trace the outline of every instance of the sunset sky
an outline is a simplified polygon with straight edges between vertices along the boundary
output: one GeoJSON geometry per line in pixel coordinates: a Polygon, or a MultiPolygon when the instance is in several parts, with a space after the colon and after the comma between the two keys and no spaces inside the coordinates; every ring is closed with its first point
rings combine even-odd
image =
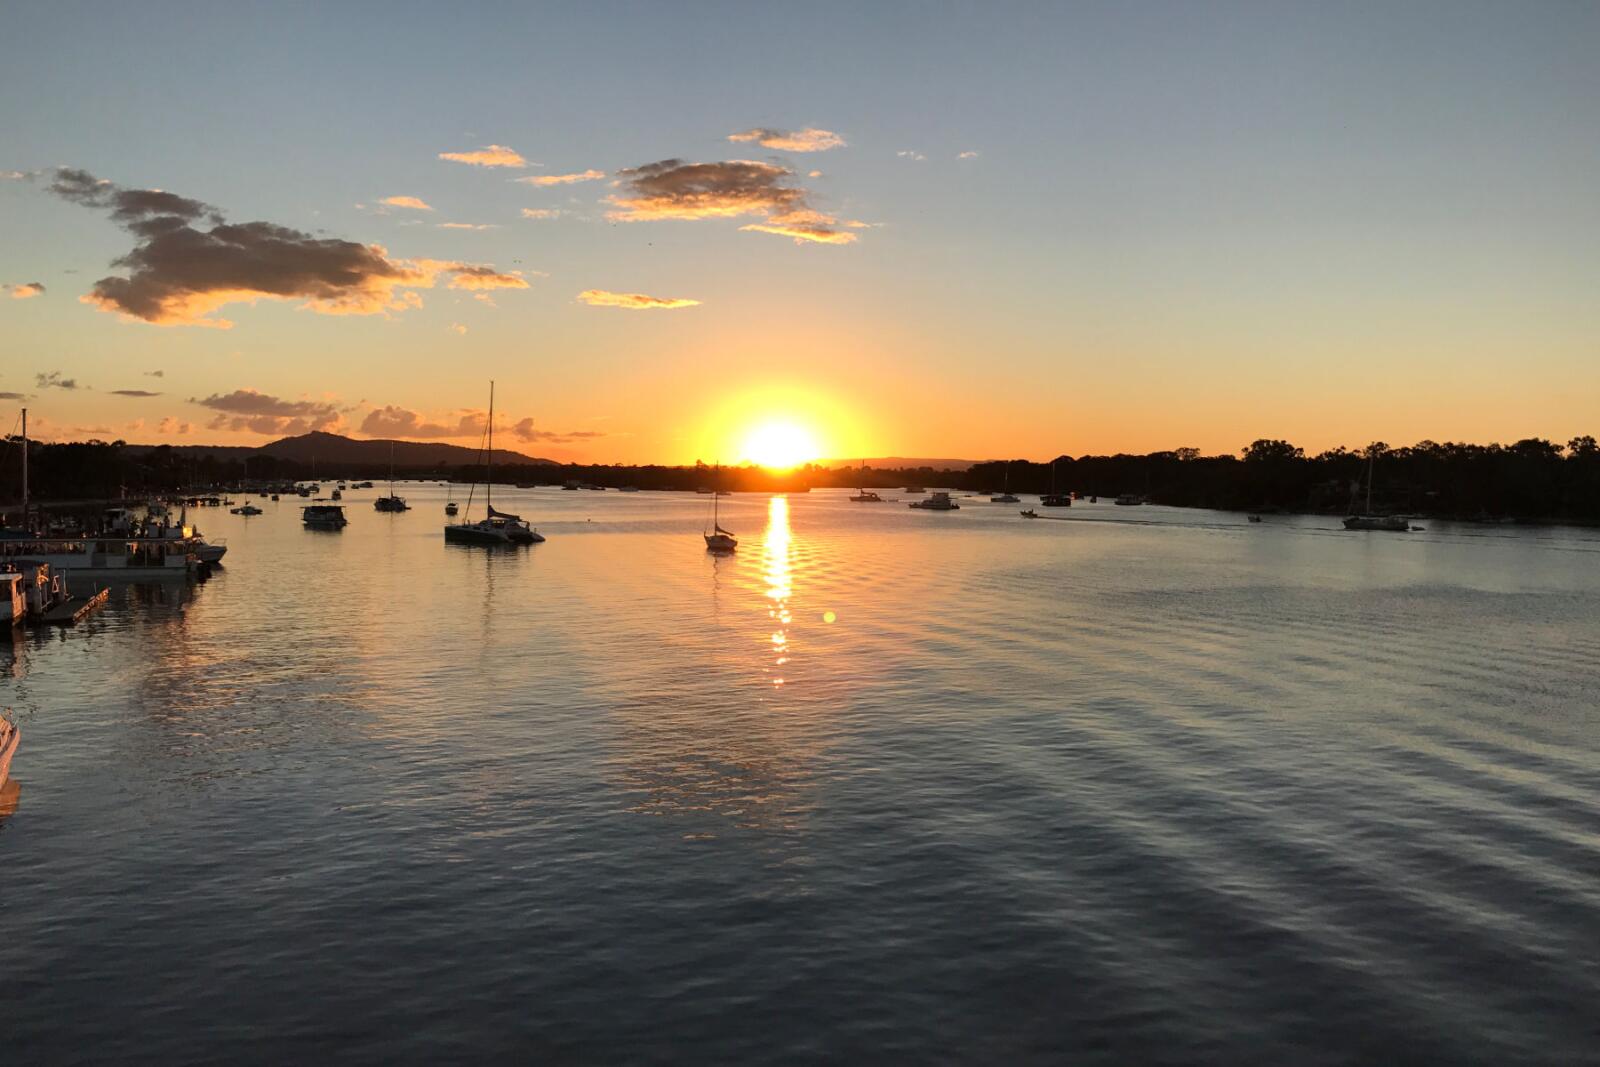
{"type": "Polygon", "coordinates": [[[1600,7],[1586,4],[880,4],[11,5],[0,42],[0,423],[25,404],[38,437],[258,444],[306,429],[475,443],[492,377],[505,446],[558,459],[682,462],[749,459],[752,433],[826,456],[1034,457],[1194,446],[1219,453],[1270,435],[1316,450],[1344,443],[1568,438],[1600,427],[1600,7]]]}

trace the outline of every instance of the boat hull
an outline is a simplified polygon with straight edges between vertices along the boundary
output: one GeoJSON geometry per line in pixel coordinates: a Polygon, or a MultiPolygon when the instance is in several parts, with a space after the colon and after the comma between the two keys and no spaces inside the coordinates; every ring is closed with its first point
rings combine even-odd
{"type": "Polygon", "coordinates": [[[1396,532],[1409,532],[1410,524],[1408,519],[1398,516],[1350,516],[1344,520],[1344,527],[1348,530],[1396,532]]]}
{"type": "Polygon", "coordinates": [[[8,721],[0,725],[0,784],[4,783],[7,779],[12,759],[20,742],[20,728],[8,721]]]}
{"type": "Polygon", "coordinates": [[[720,534],[703,534],[707,550],[714,553],[730,553],[737,550],[737,540],[730,535],[720,534]]]}

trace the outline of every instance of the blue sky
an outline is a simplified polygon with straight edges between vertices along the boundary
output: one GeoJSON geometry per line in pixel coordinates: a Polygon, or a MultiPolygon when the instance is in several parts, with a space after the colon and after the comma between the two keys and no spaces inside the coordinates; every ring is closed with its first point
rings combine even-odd
{"type": "Polygon", "coordinates": [[[76,167],[131,189],[160,188],[219,207],[231,222],[257,220],[383,248],[395,259],[469,262],[524,273],[530,285],[483,300],[435,285],[413,310],[366,316],[315,315],[279,299],[227,305],[230,330],[148,325],[77,301],[132,243],[104,214],[48,194],[49,174],[0,183],[0,284],[44,283],[41,296],[0,302],[9,347],[0,390],[26,393],[48,426],[150,438],[164,418],[174,439],[252,440],[199,401],[240,391],[335,407],[351,433],[378,407],[408,411],[435,429],[480,406],[486,378],[500,379],[510,414],[568,438],[529,441],[529,450],[612,459],[686,459],[731,448],[754,421],[796,419],[832,454],[1045,455],[1192,445],[1226,451],[1267,434],[1307,445],[1586,433],[1600,397],[1593,290],[1600,279],[1600,8],[1578,5],[891,5],[326,5],[57,5],[13,9],[0,50],[0,172],[76,167]],[[829,247],[739,229],[753,218],[619,222],[606,218],[618,171],[666,159],[763,161],[789,169],[813,210],[872,225],[829,247]],[[726,137],[753,127],[833,130],[845,147],[789,154],[726,137]],[[587,289],[699,300],[698,306],[639,312],[578,302],[587,289]],[[505,144],[536,165],[515,171],[462,165],[438,154],[505,144]],[[163,396],[132,401],[108,394],[159,367],[163,396]],[[593,170],[607,179],[541,189],[510,178],[593,170]],[[420,197],[433,211],[376,210],[389,196],[420,197]],[[70,392],[33,383],[54,370],[89,387],[70,392]]]}

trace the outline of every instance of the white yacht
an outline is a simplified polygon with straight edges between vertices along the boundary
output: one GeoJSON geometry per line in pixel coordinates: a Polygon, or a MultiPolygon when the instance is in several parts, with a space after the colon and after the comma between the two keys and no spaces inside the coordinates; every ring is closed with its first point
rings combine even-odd
{"type": "Polygon", "coordinates": [[[960,505],[953,500],[948,492],[942,491],[935,491],[929,495],[927,499],[910,503],[908,507],[915,509],[941,511],[951,511],[960,509],[960,505]]]}

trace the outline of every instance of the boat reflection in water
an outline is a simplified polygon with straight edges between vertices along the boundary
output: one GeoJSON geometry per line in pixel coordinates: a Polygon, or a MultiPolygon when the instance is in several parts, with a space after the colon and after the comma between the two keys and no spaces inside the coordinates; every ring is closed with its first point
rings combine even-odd
{"type": "Polygon", "coordinates": [[[774,655],[773,663],[768,670],[775,688],[784,685],[784,668],[788,661],[789,627],[792,621],[789,603],[792,592],[791,536],[789,522],[789,503],[785,496],[773,496],[769,503],[769,518],[764,547],[764,576],[767,584],[765,594],[768,604],[768,614],[773,626],[770,639],[774,655]]]}

